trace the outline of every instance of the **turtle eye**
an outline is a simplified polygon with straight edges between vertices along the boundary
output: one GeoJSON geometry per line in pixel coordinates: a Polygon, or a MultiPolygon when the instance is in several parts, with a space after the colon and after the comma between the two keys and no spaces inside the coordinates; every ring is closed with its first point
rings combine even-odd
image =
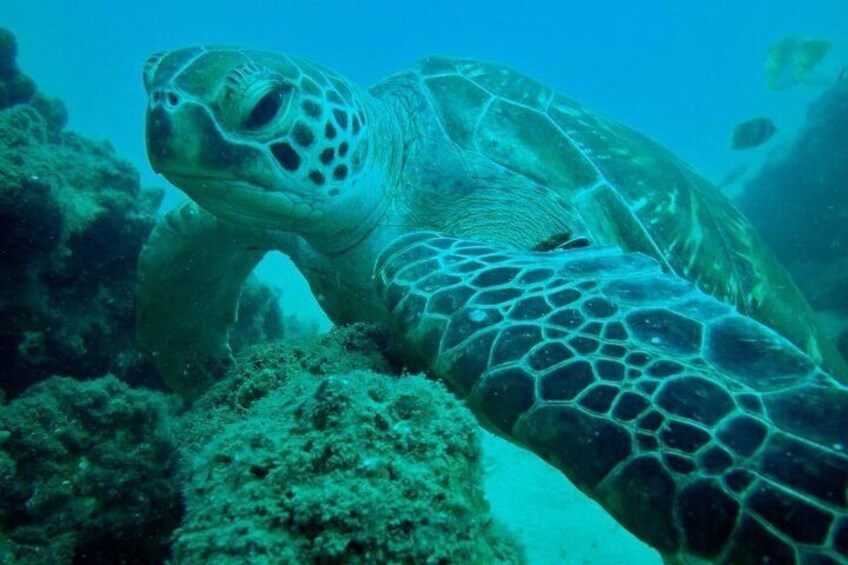
{"type": "Polygon", "coordinates": [[[244,128],[248,130],[256,130],[264,127],[271,123],[285,105],[288,96],[291,89],[283,86],[277,86],[266,93],[257,101],[243,122],[244,128]]]}

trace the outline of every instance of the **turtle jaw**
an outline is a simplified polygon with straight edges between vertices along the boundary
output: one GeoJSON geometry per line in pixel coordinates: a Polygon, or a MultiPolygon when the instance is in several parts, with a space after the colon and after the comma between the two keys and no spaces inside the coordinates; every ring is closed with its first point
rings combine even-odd
{"type": "Polygon", "coordinates": [[[298,232],[305,225],[311,225],[323,218],[321,202],[313,196],[286,189],[274,189],[247,180],[176,172],[160,171],[165,178],[184,192],[199,205],[223,221],[246,226],[298,232]]]}
{"type": "Polygon", "coordinates": [[[334,253],[361,240],[364,233],[370,232],[384,211],[387,199],[383,191],[385,183],[382,178],[364,183],[370,185],[331,197],[321,192],[298,189],[275,177],[257,174],[247,175],[242,169],[236,177],[225,171],[215,174],[201,167],[181,165],[177,167],[172,163],[167,166],[154,166],[155,170],[199,205],[222,221],[243,226],[296,233],[324,252],[334,253]]]}
{"type": "Polygon", "coordinates": [[[326,253],[335,254],[359,243],[375,228],[385,211],[386,196],[380,191],[347,194],[339,199],[327,199],[318,194],[286,188],[274,189],[241,178],[237,179],[184,172],[160,171],[166,179],[184,192],[201,207],[226,223],[254,228],[290,232],[301,236],[316,249],[326,253]]]}

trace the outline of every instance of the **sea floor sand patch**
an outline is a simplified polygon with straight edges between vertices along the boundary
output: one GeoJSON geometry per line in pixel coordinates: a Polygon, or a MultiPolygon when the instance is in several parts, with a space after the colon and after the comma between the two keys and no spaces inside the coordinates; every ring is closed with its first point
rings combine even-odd
{"type": "Polygon", "coordinates": [[[660,565],[662,560],[656,551],[640,541],[618,524],[598,505],[580,492],[557,471],[529,452],[525,451],[485,431],[483,437],[484,487],[494,517],[508,528],[524,546],[529,563],[535,565],[557,564],[570,565],[660,565]]]}

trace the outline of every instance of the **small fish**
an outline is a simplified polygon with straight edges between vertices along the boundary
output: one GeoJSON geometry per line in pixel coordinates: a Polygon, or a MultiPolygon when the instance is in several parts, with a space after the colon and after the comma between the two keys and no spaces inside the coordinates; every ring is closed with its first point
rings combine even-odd
{"type": "Polygon", "coordinates": [[[734,128],[731,146],[732,149],[736,150],[756,147],[761,145],[771,138],[778,131],[771,119],[763,117],[746,121],[739,124],[734,128]]]}
{"type": "Polygon", "coordinates": [[[830,40],[789,36],[778,41],[769,48],[766,63],[766,77],[768,87],[773,90],[781,90],[801,85],[830,86],[840,74],[842,58],[838,50],[830,40]]]}

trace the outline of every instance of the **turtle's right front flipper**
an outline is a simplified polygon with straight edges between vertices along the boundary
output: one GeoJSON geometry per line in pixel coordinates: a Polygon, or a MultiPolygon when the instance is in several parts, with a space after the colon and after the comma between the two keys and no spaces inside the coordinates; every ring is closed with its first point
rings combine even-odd
{"type": "Polygon", "coordinates": [[[480,420],[495,431],[538,454],[560,470],[632,532],[670,558],[695,557],[721,563],[845,563],[848,556],[848,390],[816,367],[804,353],[774,331],[745,317],[676,276],[664,273],[653,259],[607,246],[541,253],[456,239],[432,233],[416,233],[399,238],[383,253],[376,270],[377,283],[410,354],[425,362],[429,369],[465,397],[480,420]]]}
{"type": "Polygon", "coordinates": [[[137,301],[137,328],[140,345],[152,355],[154,363],[168,385],[185,398],[192,399],[220,377],[233,360],[227,338],[229,329],[235,321],[242,285],[266,252],[277,246],[272,235],[230,226],[221,222],[192,203],[188,203],[166,215],[153,231],[140,256],[137,301]]]}

